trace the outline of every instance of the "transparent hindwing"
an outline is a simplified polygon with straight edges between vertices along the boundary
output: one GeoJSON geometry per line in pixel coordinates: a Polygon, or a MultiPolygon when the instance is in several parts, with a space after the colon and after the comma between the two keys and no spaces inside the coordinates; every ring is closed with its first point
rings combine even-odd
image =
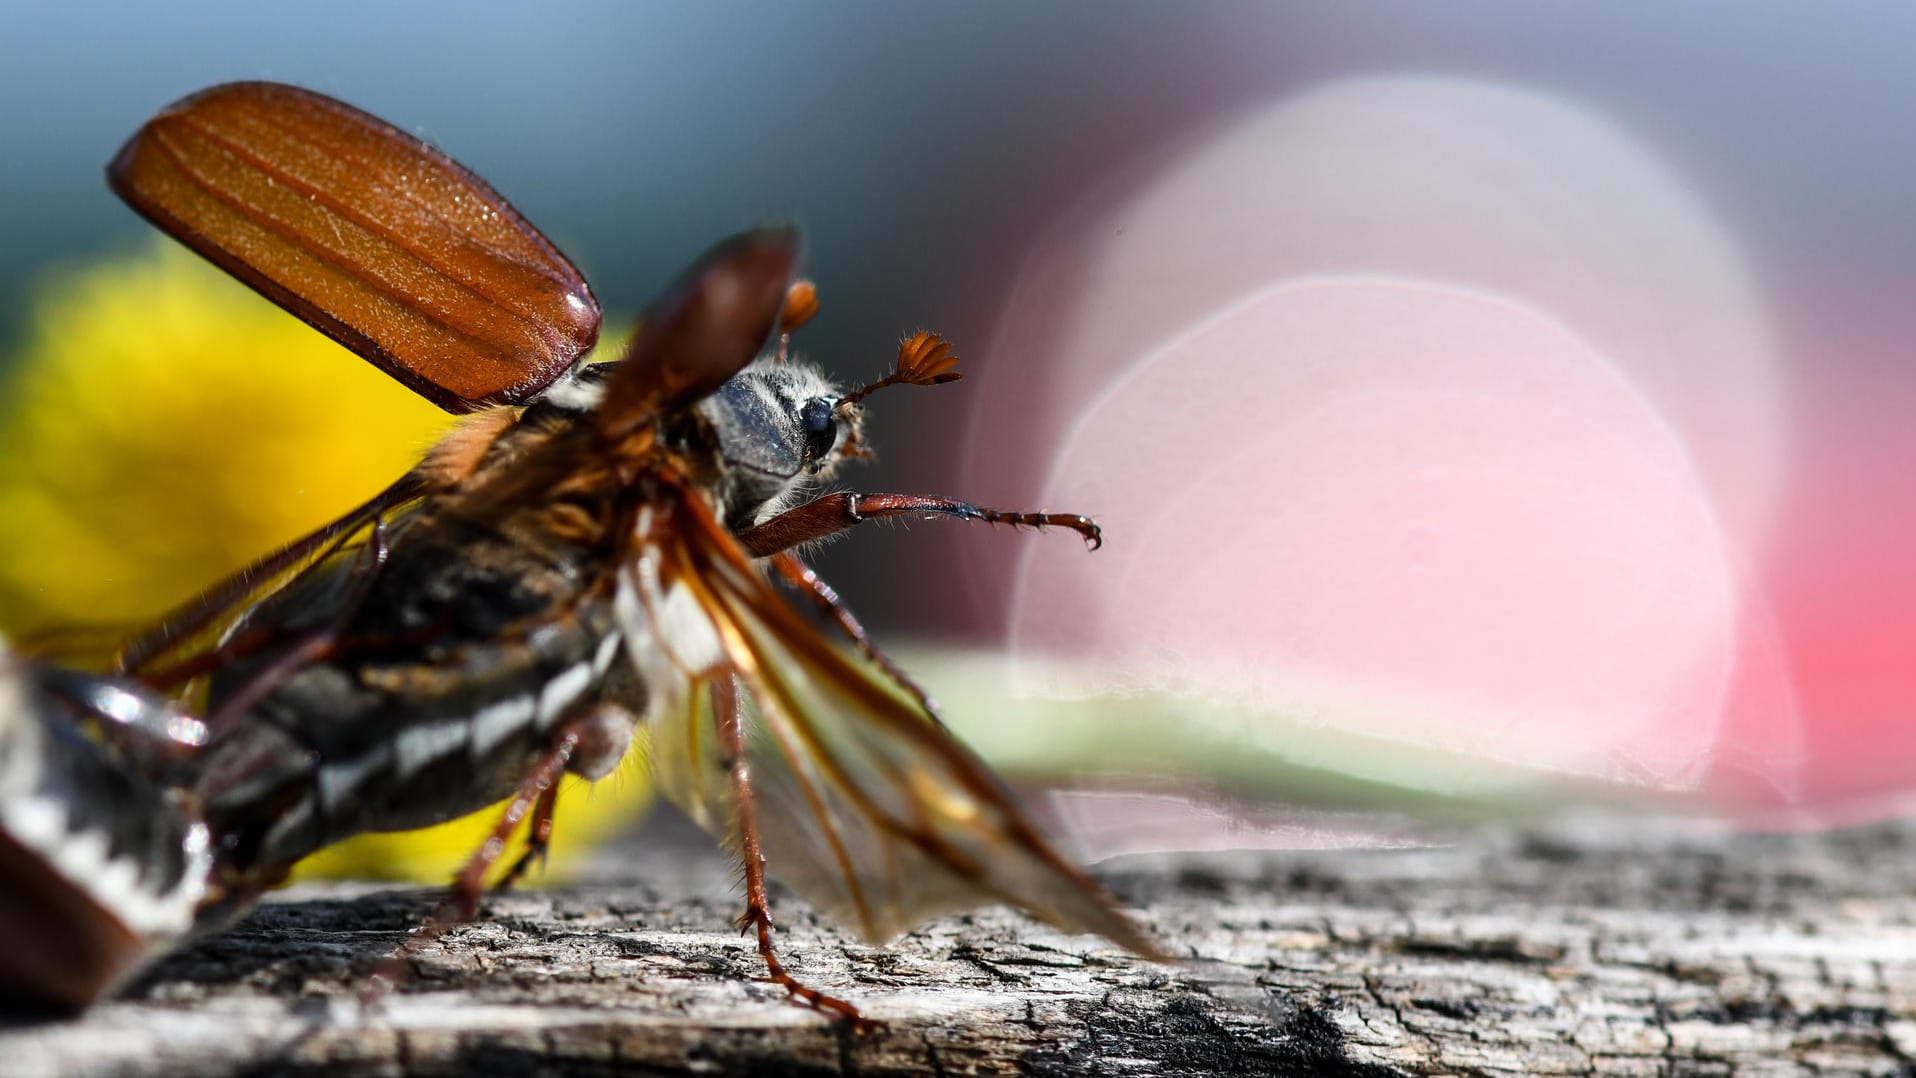
{"type": "Polygon", "coordinates": [[[661,791],[709,831],[736,840],[735,787],[720,725],[727,701],[736,698],[743,713],[744,751],[768,873],[871,942],[883,942],[931,918],[992,902],[1007,902],[1067,930],[1097,933],[1142,954],[1159,953],[1096,884],[1057,855],[1000,781],[876,663],[826,637],[765,579],[697,497],[687,492],[642,510],[619,590],[620,622],[650,698],[648,732],[653,769],[661,791]]]}

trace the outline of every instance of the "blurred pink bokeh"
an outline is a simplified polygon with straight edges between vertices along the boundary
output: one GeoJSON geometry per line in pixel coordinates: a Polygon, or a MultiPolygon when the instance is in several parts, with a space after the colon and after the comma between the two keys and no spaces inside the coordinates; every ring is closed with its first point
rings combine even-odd
{"type": "Polygon", "coordinates": [[[1032,246],[997,327],[966,453],[969,489],[988,485],[1003,500],[1097,513],[1112,542],[1094,559],[1061,543],[965,546],[980,582],[1013,591],[1008,632],[1020,656],[1069,658],[1104,673],[1108,689],[1213,696],[1298,720],[1606,782],[1694,791],[1762,826],[1849,822],[1889,809],[1916,776],[1916,740],[1905,729],[1916,695],[1908,601],[1836,602],[1816,583],[1864,560],[1906,557],[1881,531],[1916,523],[1916,497],[1841,521],[1802,515],[1865,448],[1810,444],[1799,385],[1817,369],[1786,351],[1727,217],[1632,132],[1581,103],[1508,85],[1421,76],[1342,80],[1250,110],[1090,193],[1032,246]]]}

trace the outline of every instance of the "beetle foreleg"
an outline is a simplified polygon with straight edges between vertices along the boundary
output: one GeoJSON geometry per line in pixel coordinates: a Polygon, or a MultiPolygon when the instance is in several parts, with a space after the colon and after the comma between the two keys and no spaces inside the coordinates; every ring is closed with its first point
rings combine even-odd
{"type": "Polygon", "coordinates": [[[823,496],[779,514],[737,536],[752,556],[762,557],[838,534],[868,520],[891,516],[944,517],[1037,529],[1060,527],[1076,531],[1091,549],[1097,549],[1102,543],[1100,527],[1090,518],[1082,515],[996,510],[942,497],[899,494],[861,494],[842,492],[823,496]]]}

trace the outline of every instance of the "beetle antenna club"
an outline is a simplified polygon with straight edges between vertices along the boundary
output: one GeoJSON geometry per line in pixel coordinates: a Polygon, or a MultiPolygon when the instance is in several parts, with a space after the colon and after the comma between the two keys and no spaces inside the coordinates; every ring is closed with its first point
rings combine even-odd
{"type": "Polygon", "coordinates": [[[842,408],[853,406],[874,393],[889,386],[903,384],[929,386],[958,381],[964,376],[954,369],[959,361],[950,344],[940,334],[921,330],[901,342],[893,373],[847,394],[838,404],[842,408]]]}

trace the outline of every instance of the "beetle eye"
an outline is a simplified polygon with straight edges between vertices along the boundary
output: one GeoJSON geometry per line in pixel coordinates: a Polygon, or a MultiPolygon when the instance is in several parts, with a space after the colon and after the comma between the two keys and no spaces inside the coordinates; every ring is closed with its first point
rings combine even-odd
{"type": "Polygon", "coordinates": [[[807,436],[814,436],[832,430],[834,426],[832,418],[833,402],[822,398],[814,398],[805,402],[800,409],[800,424],[807,436]]]}
{"type": "Polygon", "coordinates": [[[834,415],[834,401],[823,398],[814,398],[805,402],[798,412],[799,425],[804,438],[806,461],[814,466],[830,453],[837,440],[837,425],[834,415]]]}

